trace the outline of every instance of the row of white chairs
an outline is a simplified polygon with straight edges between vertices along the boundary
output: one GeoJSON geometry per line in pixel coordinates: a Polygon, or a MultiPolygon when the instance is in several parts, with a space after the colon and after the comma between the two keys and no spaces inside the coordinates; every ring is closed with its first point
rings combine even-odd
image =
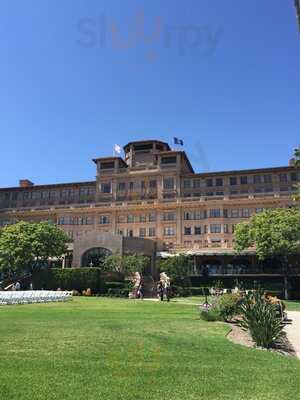
{"type": "Polygon", "coordinates": [[[67,301],[72,299],[72,292],[64,291],[35,290],[30,290],[26,291],[0,291],[0,305],[24,304],[41,303],[56,302],[60,302],[67,301]]]}

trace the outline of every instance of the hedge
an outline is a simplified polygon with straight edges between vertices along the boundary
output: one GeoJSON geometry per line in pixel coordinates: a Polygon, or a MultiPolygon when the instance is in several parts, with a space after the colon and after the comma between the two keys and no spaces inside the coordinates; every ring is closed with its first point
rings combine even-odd
{"type": "Polygon", "coordinates": [[[55,290],[58,288],[65,290],[70,290],[74,289],[80,291],[90,288],[93,293],[100,293],[103,289],[103,281],[101,275],[101,270],[98,268],[66,268],[64,269],[52,268],[50,269],[43,269],[38,271],[33,274],[33,285],[34,289],[38,289],[55,290]]]}

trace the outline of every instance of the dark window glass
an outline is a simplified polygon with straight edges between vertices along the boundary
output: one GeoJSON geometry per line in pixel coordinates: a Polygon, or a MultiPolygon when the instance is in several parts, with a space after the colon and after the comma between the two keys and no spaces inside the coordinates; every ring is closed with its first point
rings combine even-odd
{"type": "Polygon", "coordinates": [[[100,169],[114,169],[114,162],[103,162],[101,163],[100,164],[100,169]]]}
{"type": "Polygon", "coordinates": [[[240,181],[241,185],[247,185],[248,183],[248,177],[246,176],[242,176],[241,178],[240,176],[240,181]]]}
{"type": "Polygon", "coordinates": [[[177,158],[176,160],[176,156],[170,156],[166,157],[162,157],[161,162],[163,164],[176,164],[177,158]]]}
{"type": "Polygon", "coordinates": [[[235,177],[230,177],[230,185],[232,186],[237,185],[237,178],[235,177]]]}
{"type": "Polygon", "coordinates": [[[223,186],[223,179],[221,178],[217,178],[216,181],[216,186],[223,186]]]}

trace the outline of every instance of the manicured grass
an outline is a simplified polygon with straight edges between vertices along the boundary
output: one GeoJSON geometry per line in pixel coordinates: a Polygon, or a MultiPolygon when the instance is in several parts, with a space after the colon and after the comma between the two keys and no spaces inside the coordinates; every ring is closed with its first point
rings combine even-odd
{"type": "Polygon", "coordinates": [[[300,311],[300,301],[284,301],[286,305],[288,311],[300,311]]]}
{"type": "Polygon", "coordinates": [[[275,400],[296,398],[300,390],[300,361],[265,351],[250,349],[229,342],[226,338],[228,328],[225,324],[204,322],[199,319],[196,307],[184,307],[180,304],[94,298],[75,298],[72,302],[66,303],[0,307],[0,355],[0,400],[67,400],[71,399],[102,400],[197,400],[201,399],[214,400],[275,400]]]}

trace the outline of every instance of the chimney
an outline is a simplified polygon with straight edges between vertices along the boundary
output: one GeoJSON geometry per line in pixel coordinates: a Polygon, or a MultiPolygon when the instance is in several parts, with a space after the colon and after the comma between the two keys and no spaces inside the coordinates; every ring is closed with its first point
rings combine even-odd
{"type": "Polygon", "coordinates": [[[295,158],[291,158],[289,161],[289,166],[295,167],[293,166],[295,166],[295,162],[296,162],[295,158]]]}
{"type": "Polygon", "coordinates": [[[23,180],[19,180],[19,186],[23,188],[26,188],[34,186],[34,183],[27,179],[21,179],[23,180]]]}

